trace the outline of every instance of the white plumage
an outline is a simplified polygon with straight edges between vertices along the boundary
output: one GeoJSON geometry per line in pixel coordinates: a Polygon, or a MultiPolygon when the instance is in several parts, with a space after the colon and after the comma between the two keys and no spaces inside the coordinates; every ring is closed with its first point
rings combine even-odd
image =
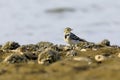
{"type": "Polygon", "coordinates": [[[72,29],[68,27],[64,29],[64,39],[70,46],[74,46],[74,45],[79,43],[82,42],[88,42],[85,40],[80,38],[71,32],[72,30],[72,29]]]}

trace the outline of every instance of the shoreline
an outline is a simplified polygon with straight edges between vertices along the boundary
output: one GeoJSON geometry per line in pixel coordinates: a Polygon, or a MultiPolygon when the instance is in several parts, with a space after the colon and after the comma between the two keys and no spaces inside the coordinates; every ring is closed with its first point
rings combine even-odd
{"type": "Polygon", "coordinates": [[[38,42],[37,44],[33,44],[21,45],[18,43],[9,41],[4,44],[0,46],[0,65],[1,63],[0,70],[0,75],[2,75],[6,77],[1,77],[0,79],[5,80],[10,78],[13,80],[20,79],[18,80],[34,79],[35,76],[37,78],[35,79],[51,80],[59,78],[58,80],[82,80],[80,79],[89,80],[94,80],[94,78],[96,78],[102,80],[111,80],[115,79],[116,80],[120,78],[118,74],[119,74],[120,67],[118,66],[120,63],[119,64],[120,58],[120,47],[117,45],[111,45],[109,40],[105,40],[101,41],[101,43],[97,44],[90,42],[85,42],[77,44],[75,48],[74,49],[71,47],[67,45],[60,45],[54,44],[50,42],[38,42]],[[10,76],[9,75],[9,74],[13,76],[12,77],[10,76]],[[111,76],[113,74],[116,76],[111,76]],[[49,77],[44,77],[47,75],[49,77]],[[24,78],[22,77],[23,75],[24,77],[24,78]]]}

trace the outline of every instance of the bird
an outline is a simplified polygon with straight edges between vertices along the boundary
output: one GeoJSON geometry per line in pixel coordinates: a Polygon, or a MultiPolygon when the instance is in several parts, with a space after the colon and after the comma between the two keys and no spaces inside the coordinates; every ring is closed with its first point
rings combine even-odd
{"type": "Polygon", "coordinates": [[[66,27],[64,30],[64,41],[67,42],[71,47],[72,45],[72,47],[81,42],[88,42],[85,40],[80,38],[70,31],[74,30],[69,27],[66,27]]]}

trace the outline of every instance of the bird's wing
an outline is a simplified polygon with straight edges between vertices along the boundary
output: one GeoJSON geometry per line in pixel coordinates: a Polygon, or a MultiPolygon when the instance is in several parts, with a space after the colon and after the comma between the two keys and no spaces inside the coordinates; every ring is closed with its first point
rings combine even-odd
{"type": "Polygon", "coordinates": [[[70,33],[70,38],[74,40],[77,40],[81,41],[86,42],[86,40],[80,38],[74,34],[72,33],[70,33]]]}

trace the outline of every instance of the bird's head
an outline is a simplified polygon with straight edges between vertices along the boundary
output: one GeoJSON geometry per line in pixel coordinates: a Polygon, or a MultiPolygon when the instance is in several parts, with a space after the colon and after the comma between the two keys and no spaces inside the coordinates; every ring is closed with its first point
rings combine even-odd
{"type": "Polygon", "coordinates": [[[73,30],[69,27],[66,27],[64,30],[64,33],[69,33],[73,30]]]}

